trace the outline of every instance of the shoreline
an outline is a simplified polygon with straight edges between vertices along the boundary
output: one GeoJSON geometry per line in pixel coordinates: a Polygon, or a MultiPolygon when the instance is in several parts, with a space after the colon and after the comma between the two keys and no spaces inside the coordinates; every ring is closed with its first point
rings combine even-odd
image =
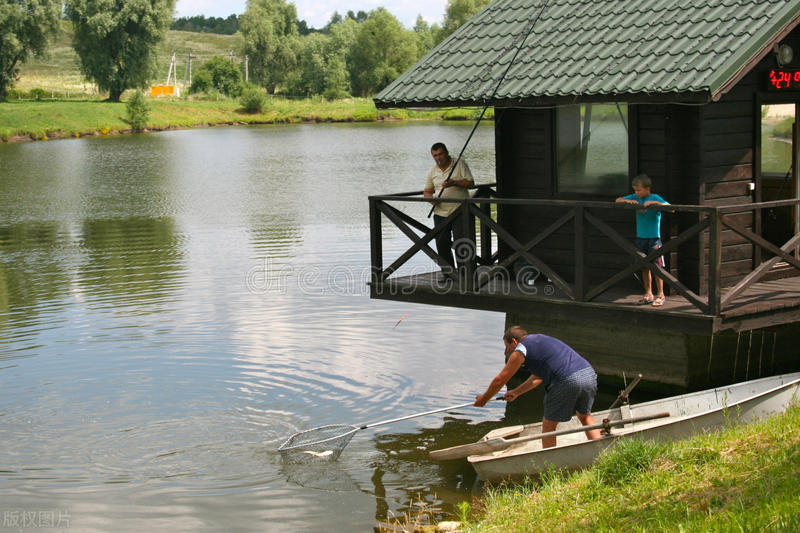
{"type": "Polygon", "coordinates": [[[109,137],[142,133],[156,133],[160,132],[233,126],[245,126],[268,125],[295,124],[349,123],[390,122],[437,121],[461,121],[465,119],[423,118],[408,118],[404,119],[392,118],[382,118],[373,120],[357,120],[353,119],[337,120],[326,120],[312,119],[296,121],[229,121],[213,123],[200,123],[189,125],[173,125],[145,128],[139,131],[135,131],[131,128],[104,131],[100,130],[70,133],[60,130],[51,131],[43,137],[37,138],[32,134],[17,134],[11,135],[7,138],[0,138],[0,144],[59,140],[100,137],[109,137]]]}
{"type": "MultiPolygon", "coordinates": [[[[333,101],[315,100],[294,100],[275,98],[258,114],[244,114],[237,100],[167,99],[147,99],[149,109],[147,127],[135,133],[126,120],[126,104],[102,101],[80,100],[15,101],[0,103],[0,143],[13,143],[74,138],[112,136],[186,129],[230,126],[317,123],[436,121],[473,121],[477,118],[476,111],[470,108],[448,108],[425,110],[391,109],[378,111],[371,99],[359,98],[333,101]]],[[[485,118],[493,121],[493,110],[485,118]]]]}

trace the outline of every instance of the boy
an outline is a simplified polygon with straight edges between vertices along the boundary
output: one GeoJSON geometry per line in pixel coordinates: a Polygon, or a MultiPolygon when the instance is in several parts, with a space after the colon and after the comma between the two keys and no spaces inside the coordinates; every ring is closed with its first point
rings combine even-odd
{"type": "MultiPolygon", "coordinates": [[[[636,248],[646,255],[662,247],[660,233],[661,211],[654,210],[638,209],[636,215],[636,248]]],[[[616,203],[623,203],[640,204],[644,207],[652,205],[669,205],[669,203],[660,196],[651,192],[652,182],[646,174],[640,174],[633,178],[632,182],[633,194],[617,198],[616,203]]],[[[656,276],[657,295],[654,297],[652,289],[652,274],[648,268],[643,268],[642,273],[642,280],[644,288],[644,293],[638,302],[639,306],[650,304],[655,307],[662,306],[665,299],[663,287],[663,281],[660,277],[656,276]]],[[[665,268],[664,256],[660,256],[655,261],[660,267],[665,268]]]]}

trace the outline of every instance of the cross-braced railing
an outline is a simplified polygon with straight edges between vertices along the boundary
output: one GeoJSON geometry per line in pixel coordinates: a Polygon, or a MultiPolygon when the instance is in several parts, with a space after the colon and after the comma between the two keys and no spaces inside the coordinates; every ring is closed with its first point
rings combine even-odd
{"type": "Polygon", "coordinates": [[[662,248],[645,255],[637,250],[631,239],[632,217],[624,235],[610,223],[608,214],[615,210],[636,210],[636,206],[609,202],[497,198],[492,184],[476,187],[470,199],[439,201],[460,203],[459,207],[439,226],[434,227],[407,214],[393,205],[399,203],[429,202],[420,191],[370,197],[372,280],[373,285],[384,283],[417,253],[424,253],[442,268],[448,264],[430,244],[440,232],[449,230],[455,224],[462,224],[461,233],[468,236],[456,251],[457,257],[472,259],[463,263],[466,271],[460,290],[475,291],[496,277],[511,270],[520,260],[534,267],[549,279],[566,299],[589,303],[639,270],[648,269],[669,287],[704,314],[716,316],[732,304],[735,298],[761,280],[780,260],[800,271],[800,261],[795,253],[800,243],[800,234],[795,235],[779,248],[752,230],[733,221],[733,215],[752,213],[750,220],[757,220],[758,210],[799,205],[800,200],[754,203],[723,207],[678,205],[647,207],[676,214],[688,222],[666,240],[662,248]],[[753,257],[760,257],[764,251],[771,257],[758,264],[732,287],[722,290],[723,232],[727,228],[753,246],[753,257]],[[498,221],[497,213],[512,206],[516,209],[544,209],[563,212],[538,231],[520,238],[498,221]],[[598,280],[598,269],[586,259],[590,239],[596,239],[598,234],[604,236],[629,258],[629,263],[611,275],[598,280]],[[571,235],[572,266],[571,281],[547,261],[547,252],[538,252],[544,242],[561,230],[571,235]],[[381,217],[385,217],[413,242],[411,246],[384,268],[381,217]],[[700,246],[700,242],[707,243],[707,263],[702,269],[700,263],[705,254],[695,252],[696,260],[688,266],[684,260],[679,268],[664,269],[654,261],[660,256],[671,257],[676,265],[681,247],[700,246]],[[692,289],[673,273],[694,268],[695,285],[704,287],[703,291],[692,289]],[[475,276],[476,268],[483,266],[480,276],[475,276]],[[696,282],[705,275],[705,284],[696,282]],[[498,253],[502,242],[503,256],[498,253]]]}

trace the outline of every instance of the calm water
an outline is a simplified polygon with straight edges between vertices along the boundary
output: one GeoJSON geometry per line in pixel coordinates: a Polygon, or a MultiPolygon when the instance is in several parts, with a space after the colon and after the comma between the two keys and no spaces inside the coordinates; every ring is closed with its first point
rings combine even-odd
{"type": "MultiPolygon", "coordinates": [[[[429,144],[442,139],[457,154],[472,124],[308,125],[215,129],[112,138],[0,145],[0,521],[0,528],[42,529],[51,524],[77,531],[220,530],[289,531],[370,531],[376,522],[422,504],[444,516],[473,491],[474,475],[466,464],[442,465],[427,461],[426,450],[476,439],[504,415],[502,406],[432,416],[359,432],[335,465],[288,467],[274,450],[292,433],[323,424],[372,422],[470,401],[500,368],[503,314],[369,300],[366,285],[369,262],[368,195],[421,189],[430,164],[429,144]]],[[[466,155],[479,182],[494,182],[493,129],[481,126],[466,155]]],[[[409,245],[405,237],[387,230],[386,256],[394,258],[409,245]]],[[[433,269],[423,255],[412,266],[433,269]]],[[[425,206],[412,214],[424,219],[425,206]]]]}

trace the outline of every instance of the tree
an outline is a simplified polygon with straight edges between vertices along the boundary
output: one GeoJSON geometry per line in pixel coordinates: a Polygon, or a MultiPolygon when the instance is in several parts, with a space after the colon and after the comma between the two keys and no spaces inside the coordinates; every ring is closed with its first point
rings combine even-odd
{"type": "Polygon", "coordinates": [[[48,40],[58,32],[58,23],[61,13],[61,1],[49,0],[7,0],[0,3],[0,101],[5,101],[9,89],[18,77],[20,65],[32,55],[42,56],[47,50],[48,40]]]}
{"type": "Polygon", "coordinates": [[[240,42],[238,46],[242,55],[249,56],[250,76],[272,93],[281,84],[285,82],[289,76],[297,67],[300,49],[297,14],[295,5],[282,0],[249,0],[246,11],[240,18],[240,42]]]}
{"type": "Polygon", "coordinates": [[[308,36],[303,41],[300,63],[300,75],[297,86],[292,88],[295,92],[315,94],[321,94],[331,99],[342,98],[348,96],[350,92],[350,85],[346,62],[347,55],[355,39],[355,34],[357,23],[352,19],[347,18],[328,28],[327,33],[316,33],[308,36]]]}
{"type": "Polygon", "coordinates": [[[365,96],[373,94],[386,86],[414,63],[418,57],[417,39],[413,31],[407,29],[390,13],[385,8],[381,7],[370,12],[365,22],[359,24],[354,45],[348,62],[354,94],[365,96]]]}
{"type": "Polygon", "coordinates": [[[66,12],[74,27],[73,46],[78,56],[82,73],[102,90],[109,91],[109,101],[119,102],[122,92],[129,88],[145,88],[156,73],[158,44],[164,39],[172,17],[175,0],[67,0],[66,12]]]}
{"type": "Polygon", "coordinates": [[[239,66],[230,60],[221,56],[215,56],[201,65],[194,73],[190,90],[191,93],[202,92],[207,92],[213,88],[229,96],[236,97],[240,95],[242,91],[243,77],[239,66]]]}
{"type": "Polygon", "coordinates": [[[429,25],[421,15],[418,15],[415,25],[413,29],[417,37],[418,57],[422,57],[435,46],[437,35],[442,31],[438,24],[429,25]]]}
{"type": "Polygon", "coordinates": [[[132,129],[138,132],[144,129],[149,119],[149,107],[141,90],[138,88],[126,104],[126,122],[131,125],[132,129]]]}
{"type": "Polygon", "coordinates": [[[442,41],[470,19],[482,9],[488,5],[491,0],[448,0],[442,27],[438,35],[437,43],[442,41]]]}

